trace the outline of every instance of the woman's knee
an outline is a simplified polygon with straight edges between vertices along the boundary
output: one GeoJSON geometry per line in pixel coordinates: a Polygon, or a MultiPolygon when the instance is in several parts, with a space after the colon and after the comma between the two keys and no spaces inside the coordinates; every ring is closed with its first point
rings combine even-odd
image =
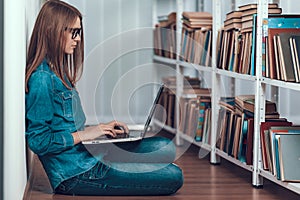
{"type": "Polygon", "coordinates": [[[157,148],[162,149],[160,148],[165,148],[169,150],[170,151],[174,152],[176,151],[176,147],[173,141],[167,138],[163,137],[153,137],[151,138],[155,141],[151,141],[154,143],[152,144],[155,144],[157,148]]]}
{"type": "Polygon", "coordinates": [[[172,193],[174,193],[178,191],[183,185],[184,179],[182,169],[180,168],[175,164],[170,164],[168,167],[170,181],[169,186],[171,187],[172,193]]]}

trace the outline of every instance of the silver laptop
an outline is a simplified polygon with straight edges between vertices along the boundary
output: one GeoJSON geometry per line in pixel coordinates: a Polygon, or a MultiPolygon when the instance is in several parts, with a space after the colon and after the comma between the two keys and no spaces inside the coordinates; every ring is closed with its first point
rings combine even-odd
{"type": "Polygon", "coordinates": [[[114,138],[104,135],[95,139],[91,140],[82,141],[82,144],[103,144],[108,143],[127,142],[136,141],[140,140],[144,138],[146,133],[148,129],[152,118],[154,114],[155,108],[158,103],[159,100],[164,88],[164,85],[161,85],[159,89],[155,99],[152,106],[149,114],[145,123],[143,130],[129,130],[129,133],[127,134],[121,134],[114,138]]]}

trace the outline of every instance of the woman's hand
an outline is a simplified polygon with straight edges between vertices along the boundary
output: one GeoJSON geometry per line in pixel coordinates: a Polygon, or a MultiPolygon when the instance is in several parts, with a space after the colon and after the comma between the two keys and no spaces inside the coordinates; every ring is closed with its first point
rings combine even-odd
{"type": "Polygon", "coordinates": [[[108,123],[102,123],[95,126],[92,126],[86,127],[84,131],[79,131],[75,133],[73,133],[74,143],[76,144],[80,142],[81,141],[94,139],[103,135],[109,135],[112,137],[116,137],[117,134],[124,134],[129,132],[129,130],[126,124],[122,122],[114,121],[112,121],[108,123]]]}

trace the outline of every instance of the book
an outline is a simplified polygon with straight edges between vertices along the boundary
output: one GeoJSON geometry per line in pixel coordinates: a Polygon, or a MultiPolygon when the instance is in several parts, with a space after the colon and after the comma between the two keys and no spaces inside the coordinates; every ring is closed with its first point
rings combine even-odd
{"type": "Polygon", "coordinates": [[[283,134],[279,135],[278,142],[279,159],[280,169],[281,179],[282,181],[295,182],[300,182],[300,170],[299,172],[300,164],[300,160],[299,162],[300,154],[300,135],[299,133],[297,134],[283,134]]]}
{"type": "Polygon", "coordinates": [[[281,56],[279,56],[280,62],[282,65],[282,69],[283,69],[282,73],[284,76],[284,81],[296,82],[296,74],[297,72],[295,71],[292,59],[290,43],[289,42],[289,38],[293,36],[300,36],[300,29],[296,29],[293,30],[290,30],[290,32],[278,33],[278,45],[279,51],[281,56]],[[296,30],[297,30],[297,34],[296,31],[296,30]]]}
{"type": "Polygon", "coordinates": [[[225,141],[226,139],[226,145],[224,151],[225,152],[229,155],[232,155],[232,150],[234,134],[235,131],[234,130],[236,126],[235,121],[235,116],[236,116],[234,112],[228,112],[229,116],[227,125],[226,130],[226,136],[225,141]]]}
{"type": "Polygon", "coordinates": [[[219,105],[223,107],[232,111],[233,113],[235,110],[235,97],[221,97],[219,103],[219,105]]]}
{"type": "MultiPolygon", "coordinates": [[[[256,70],[256,61],[255,63],[256,59],[256,39],[257,41],[256,34],[257,36],[256,32],[257,18],[257,14],[254,14],[253,17],[253,23],[252,36],[252,40],[251,57],[251,64],[250,75],[254,76],[256,73],[255,68],[256,70]]],[[[264,38],[263,36],[262,51],[262,57],[265,53],[265,47],[264,42],[264,38]]],[[[262,69],[264,72],[264,63],[262,63],[262,69]]]]}
{"type": "MultiPolygon", "coordinates": [[[[255,8],[252,9],[244,10],[242,16],[242,18],[246,16],[252,16],[253,14],[257,14],[257,9],[255,8]]],[[[271,14],[281,14],[282,12],[282,8],[270,8],[269,6],[268,11],[268,13],[271,14]]]]}
{"type": "Polygon", "coordinates": [[[292,126],[292,122],[284,121],[265,121],[267,122],[262,122],[260,126],[260,135],[261,149],[262,153],[263,169],[267,170],[271,169],[269,167],[267,155],[266,140],[266,136],[264,135],[269,133],[268,132],[266,133],[263,131],[267,131],[272,127],[277,126],[275,127],[282,126],[292,126]]]}
{"type": "MultiPolygon", "coordinates": [[[[277,54],[278,49],[277,46],[278,42],[274,41],[274,36],[279,34],[280,33],[288,33],[294,31],[295,31],[295,29],[287,28],[269,28],[268,31],[268,50],[269,54],[268,56],[269,58],[268,63],[269,61],[270,73],[270,78],[275,79],[281,79],[278,77],[280,73],[278,66],[280,65],[278,64],[276,64],[276,59],[278,63],[279,58],[278,57],[278,52],[277,54]],[[275,49],[274,45],[275,43],[276,47],[275,49]]],[[[287,43],[286,45],[288,45],[287,43]]]]}
{"type": "Polygon", "coordinates": [[[168,93],[167,114],[167,125],[169,125],[171,127],[175,127],[175,117],[174,113],[175,109],[175,102],[176,98],[174,93],[168,93]]]}
{"type": "Polygon", "coordinates": [[[206,144],[211,144],[210,140],[211,138],[211,109],[210,107],[205,110],[205,111],[203,133],[203,137],[202,142],[206,144]]]}
{"type": "Polygon", "coordinates": [[[212,25],[212,14],[208,12],[190,12],[184,11],[182,14],[182,18],[183,24],[191,28],[200,28],[204,27],[209,28],[211,29],[212,25]]]}
{"type": "Polygon", "coordinates": [[[245,33],[245,43],[243,48],[244,48],[243,60],[242,67],[240,70],[240,73],[246,74],[250,74],[251,58],[252,41],[252,32],[249,32],[245,33]]]}
{"type": "Polygon", "coordinates": [[[246,117],[245,118],[245,114],[242,114],[242,118],[240,138],[239,144],[238,155],[238,160],[239,160],[244,163],[246,163],[246,153],[247,137],[248,125],[248,121],[246,117]]]}
{"type": "Polygon", "coordinates": [[[300,36],[294,36],[296,35],[292,36],[289,39],[291,50],[292,58],[294,69],[295,74],[296,82],[300,82],[300,64],[299,60],[300,50],[300,36]]]}
{"type": "MultiPolygon", "coordinates": [[[[238,106],[243,109],[254,113],[255,101],[255,96],[253,95],[239,95],[235,97],[235,101],[238,106]]],[[[275,102],[272,102],[268,100],[266,100],[265,107],[265,113],[269,114],[273,113],[277,113],[277,109],[276,104],[275,102]]]]}
{"type": "Polygon", "coordinates": [[[202,54],[201,64],[200,62],[200,64],[204,66],[210,66],[211,64],[211,57],[212,41],[212,31],[207,31],[206,34],[204,46],[204,50],[202,54]]]}
{"type": "Polygon", "coordinates": [[[185,97],[180,97],[179,104],[179,124],[178,128],[181,133],[184,133],[185,128],[186,130],[185,124],[186,126],[186,120],[187,118],[189,98],[185,97]]]}
{"type": "Polygon", "coordinates": [[[184,11],[182,14],[183,17],[190,20],[193,19],[212,19],[212,14],[208,12],[190,12],[184,11]]]}
{"type": "Polygon", "coordinates": [[[226,14],[226,20],[231,19],[240,19],[242,15],[242,11],[237,11],[233,10],[235,11],[231,11],[226,14]]]}
{"type": "Polygon", "coordinates": [[[249,118],[247,119],[248,121],[247,138],[246,149],[246,164],[248,165],[252,165],[253,163],[253,143],[254,127],[254,118],[249,118]]]}
{"type": "MultiPolygon", "coordinates": [[[[269,77],[273,79],[277,79],[281,80],[281,75],[279,69],[279,62],[278,58],[273,55],[278,53],[277,46],[277,41],[274,37],[275,34],[273,29],[294,29],[299,27],[300,25],[299,19],[300,15],[288,15],[284,14],[276,15],[269,14],[268,19],[264,19],[263,31],[264,35],[263,36],[263,45],[266,45],[266,38],[268,38],[268,45],[266,46],[268,53],[268,60],[266,60],[266,62],[269,68],[268,70],[269,72],[269,77]]],[[[265,73],[263,70],[263,74],[265,73]]]]}
{"type": "Polygon", "coordinates": [[[230,110],[225,109],[227,108],[220,108],[218,121],[220,125],[218,132],[219,132],[220,137],[220,141],[218,146],[221,151],[227,152],[228,142],[229,144],[228,139],[229,131],[231,131],[230,127],[232,127],[231,124],[232,122],[232,118],[234,114],[235,113],[230,110]]]}
{"type": "MultiPolygon", "coordinates": [[[[255,3],[249,3],[251,4],[246,4],[238,7],[239,9],[239,11],[243,11],[251,9],[257,9],[258,5],[255,3]]],[[[268,8],[277,8],[278,6],[278,4],[276,3],[269,3],[268,6],[268,8]]]]}
{"type": "Polygon", "coordinates": [[[282,180],[282,167],[280,163],[280,160],[279,155],[281,151],[279,148],[279,141],[281,136],[286,135],[300,134],[300,130],[299,127],[294,127],[290,130],[289,128],[291,127],[273,127],[271,128],[270,129],[270,140],[272,152],[273,168],[273,173],[277,178],[278,180],[282,180]]]}
{"type": "Polygon", "coordinates": [[[197,129],[197,121],[199,118],[199,108],[196,101],[193,101],[188,104],[190,104],[189,111],[188,123],[188,127],[185,133],[186,134],[190,136],[191,136],[191,138],[195,137],[195,136],[197,129]]]}
{"type": "Polygon", "coordinates": [[[197,106],[199,107],[198,112],[199,112],[198,115],[197,126],[196,130],[195,139],[197,141],[202,141],[203,133],[204,124],[205,114],[206,109],[210,108],[211,106],[211,101],[210,97],[200,96],[197,99],[197,106]]]}
{"type": "Polygon", "coordinates": [[[261,140],[260,138],[261,144],[262,153],[263,169],[266,170],[267,170],[273,173],[273,164],[271,148],[270,138],[269,134],[269,130],[265,130],[260,132],[263,132],[263,136],[261,133],[261,140]],[[264,153],[263,151],[264,149],[264,153]]]}
{"type": "Polygon", "coordinates": [[[224,140],[224,130],[225,132],[224,128],[226,123],[226,109],[224,108],[220,108],[218,112],[218,118],[217,129],[216,136],[217,134],[216,143],[216,147],[221,150],[222,149],[224,145],[223,146],[224,140]]]}
{"type": "Polygon", "coordinates": [[[233,145],[233,151],[232,153],[233,157],[237,159],[238,157],[239,144],[241,131],[242,131],[241,129],[242,121],[242,117],[240,115],[236,115],[236,123],[234,136],[233,145]]]}

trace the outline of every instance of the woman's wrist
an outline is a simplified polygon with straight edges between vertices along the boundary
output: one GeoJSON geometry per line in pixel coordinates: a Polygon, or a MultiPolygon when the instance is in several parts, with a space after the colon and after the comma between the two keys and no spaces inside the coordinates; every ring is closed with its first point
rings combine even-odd
{"type": "Polygon", "coordinates": [[[74,142],[74,146],[75,145],[81,142],[81,140],[79,136],[78,132],[76,132],[72,133],[72,134],[74,142]]]}

